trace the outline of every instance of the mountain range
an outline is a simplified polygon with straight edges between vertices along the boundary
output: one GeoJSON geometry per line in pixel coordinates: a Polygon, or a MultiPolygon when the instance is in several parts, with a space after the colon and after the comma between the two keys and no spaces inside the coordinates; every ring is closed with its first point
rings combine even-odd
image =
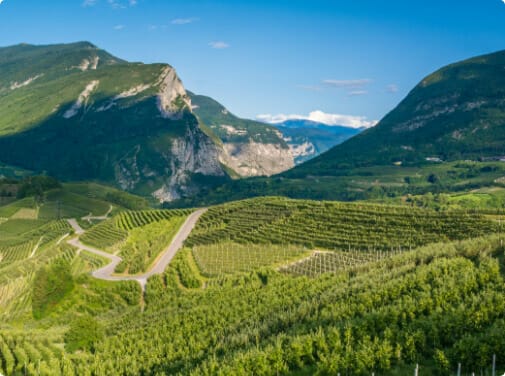
{"type": "MultiPolygon", "coordinates": [[[[295,166],[297,145],[286,141],[282,133],[274,126],[237,117],[213,99],[186,91],[174,68],[166,64],[131,63],[118,58],[88,42],[41,46],[22,44],[0,49],[0,162],[38,173],[46,173],[64,180],[91,180],[109,184],[146,196],[150,195],[161,201],[170,201],[195,194],[203,188],[213,186],[235,178],[255,176],[271,176],[295,166]]],[[[319,146],[313,150],[323,150],[319,146]]]]}
{"type": "MultiPolygon", "coordinates": [[[[263,195],[277,195],[299,198],[342,200],[380,199],[417,194],[457,191],[487,187],[501,186],[505,174],[503,161],[505,157],[505,50],[472,58],[446,66],[428,75],[389,113],[375,126],[365,130],[314,158],[270,178],[257,178],[228,182],[208,191],[194,201],[180,203],[185,205],[206,204],[263,195]]],[[[280,128],[291,132],[289,125],[280,128]]]]}
{"type": "Polygon", "coordinates": [[[304,198],[311,191],[333,191],[320,197],[342,198],[342,190],[350,191],[340,177],[354,174],[352,169],[378,166],[378,170],[357,173],[379,178],[385,170],[379,166],[423,167],[435,163],[463,160],[498,161],[505,157],[505,74],[505,51],[473,58],[444,67],[423,79],[394,110],[389,113],[374,127],[365,130],[331,126],[298,120],[273,125],[237,117],[214,99],[187,91],[173,68],[166,64],[147,64],[126,62],[87,42],[61,45],[37,46],[24,44],[0,49],[0,164],[51,175],[64,180],[102,182],[165,202],[217,191],[232,193],[240,197],[268,193],[290,194],[303,184],[304,198]],[[233,179],[277,175],[274,179],[264,178],[237,183],[233,179]],[[336,178],[331,183],[315,177],[336,178]]]}
{"type": "Polygon", "coordinates": [[[333,147],[362,132],[365,128],[354,128],[342,126],[336,126],[305,120],[288,120],[274,125],[282,134],[284,139],[290,147],[295,158],[295,162],[297,165],[307,161],[325,152],[333,147]]]}

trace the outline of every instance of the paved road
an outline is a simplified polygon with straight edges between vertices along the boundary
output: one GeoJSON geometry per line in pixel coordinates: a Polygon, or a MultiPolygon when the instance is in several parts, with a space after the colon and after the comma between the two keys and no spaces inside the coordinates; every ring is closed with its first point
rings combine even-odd
{"type": "Polygon", "coordinates": [[[74,230],[74,232],[78,235],[82,235],[85,231],[81,228],[76,219],[67,219],[67,221],[71,226],[74,230]]]}
{"type": "MultiPolygon", "coordinates": [[[[162,274],[191,232],[200,217],[208,209],[199,209],[191,214],[186,220],[165,250],[161,253],[154,266],[148,272],[139,275],[125,276],[117,276],[113,275],[116,267],[122,260],[120,257],[86,245],[81,242],[78,237],[73,238],[67,241],[67,243],[77,248],[109,259],[111,262],[107,265],[93,272],[92,275],[96,278],[109,281],[126,281],[133,280],[139,282],[144,292],[148,278],[155,274],[162,274]]],[[[75,219],[69,219],[68,222],[73,228],[76,234],[81,235],[85,232],[79,225],[75,219]]]]}

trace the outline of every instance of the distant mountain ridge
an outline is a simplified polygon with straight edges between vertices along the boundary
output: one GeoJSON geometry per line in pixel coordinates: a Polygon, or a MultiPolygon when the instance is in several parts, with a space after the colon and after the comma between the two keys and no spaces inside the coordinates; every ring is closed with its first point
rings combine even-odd
{"type": "Polygon", "coordinates": [[[189,92],[193,107],[193,111],[203,125],[218,138],[223,147],[222,162],[242,176],[274,175],[294,167],[294,158],[289,147],[278,130],[273,126],[255,121],[238,117],[233,114],[224,106],[208,96],[199,95],[189,92]]]}
{"type": "Polygon", "coordinates": [[[295,163],[299,164],[309,160],[323,153],[333,147],[362,132],[365,128],[353,128],[349,127],[328,125],[307,120],[289,120],[281,123],[273,124],[282,134],[284,139],[290,147],[295,158],[295,163]]]}

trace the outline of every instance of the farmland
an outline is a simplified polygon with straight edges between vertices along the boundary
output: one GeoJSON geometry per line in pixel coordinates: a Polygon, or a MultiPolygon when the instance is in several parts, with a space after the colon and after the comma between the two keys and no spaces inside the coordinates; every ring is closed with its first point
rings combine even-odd
{"type": "MultiPolygon", "coordinates": [[[[217,374],[367,374],[394,375],[412,371],[419,362],[424,372],[445,374],[461,363],[464,371],[489,369],[491,356],[505,351],[502,337],[495,335],[504,329],[503,251],[500,222],[490,216],[456,210],[444,211],[381,204],[320,202],[269,197],[235,202],[209,208],[200,218],[188,239],[163,274],[150,277],[143,295],[136,281],[110,282],[95,279],[88,273],[110,262],[94,254],[71,247],[64,239],[74,236],[66,220],[10,219],[5,222],[22,221],[17,233],[6,227],[12,237],[2,242],[0,268],[0,313],[4,323],[0,327],[0,369],[6,374],[60,375],[217,374]],[[61,281],[51,292],[42,287],[50,280],[61,281]],[[18,322],[30,322],[30,332],[18,328],[18,322]],[[450,313],[452,320],[442,319],[450,313]],[[479,347],[479,358],[473,355],[479,347]]],[[[132,274],[146,270],[192,210],[126,210],[110,204],[99,206],[87,201],[101,220],[78,220],[87,226],[80,241],[123,257],[115,273],[132,274]],[[107,205],[115,208],[102,218],[107,205]]],[[[498,358],[498,369],[505,367],[505,359],[498,358]]]]}

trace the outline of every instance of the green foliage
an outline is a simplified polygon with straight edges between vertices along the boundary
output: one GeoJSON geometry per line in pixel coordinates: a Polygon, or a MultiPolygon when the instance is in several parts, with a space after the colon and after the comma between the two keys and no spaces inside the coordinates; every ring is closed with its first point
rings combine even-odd
{"type": "MultiPolygon", "coordinates": [[[[188,210],[148,210],[144,211],[130,211],[122,212],[110,219],[102,222],[92,228],[80,238],[85,243],[100,249],[111,249],[116,248],[123,244],[127,239],[131,230],[140,227],[165,220],[169,220],[173,218],[186,216],[192,211],[188,210]]],[[[141,237],[141,231],[136,232],[141,237]]],[[[132,251],[132,248],[127,253],[132,251]]]]}
{"type": "Polygon", "coordinates": [[[187,288],[192,288],[194,289],[202,287],[202,282],[198,275],[198,273],[195,269],[194,262],[191,258],[191,253],[186,249],[178,252],[178,253],[175,257],[171,263],[171,267],[175,269],[179,280],[182,285],[187,288]]]}
{"type": "Polygon", "coordinates": [[[162,250],[169,245],[172,239],[177,232],[184,221],[185,217],[174,216],[169,219],[151,223],[140,227],[131,229],[125,242],[120,247],[121,251],[120,254],[123,259],[121,263],[116,267],[116,272],[121,273],[135,274],[146,271],[155,260],[162,250]]]}
{"type": "MultiPolygon", "coordinates": [[[[181,119],[176,120],[161,116],[157,103],[157,97],[167,69],[172,68],[165,64],[140,64],[123,61],[89,43],[85,42],[67,45],[35,46],[14,46],[0,49],[0,98],[0,111],[3,115],[0,121],[0,159],[3,164],[17,166],[33,171],[44,171],[65,181],[98,181],[119,186],[128,185],[131,190],[148,196],[166,182],[167,168],[175,157],[168,153],[175,139],[190,142],[197,150],[201,143],[213,143],[200,128],[197,118],[188,110],[185,97],[179,97],[173,102],[181,114],[181,119]],[[68,116],[68,111],[72,109],[81,94],[91,83],[96,83],[86,102],[86,112],[82,105],[73,116],[68,116]],[[127,94],[140,88],[138,93],[127,94]]],[[[132,209],[145,208],[145,202],[112,192],[108,199],[132,209]]],[[[226,176],[210,178],[223,183],[226,176]]]]}
{"type": "Polygon", "coordinates": [[[229,240],[240,243],[273,244],[296,244],[311,248],[335,250],[389,251],[411,249],[418,246],[438,241],[464,239],[498,231],[498,225],[479,215],[455,212],[440,212],[397,206],[377,205],[366,203],[346,203],[291,200],[283,198],[258,198],[212,207],[203,216],[187,241],[188,246],[214,244],[229,240]]]}
{"type": "Polygon", "coordinates": [[[40,319],[51,313],[55,306],[65,298],[74,288],[74,281],[71,272],[70,265],[64,259],[57,259],[49,267],[41,268],[36,274],[33,286],[32,301],[32,305],[33,315],[35,319],[40,319]]]}
{"type": "Polygon", "coordinates": [[[29,196],[33,196],[42,201],[43,193],[51,189],[59,188],[61,185],[55,178],[47,176],[32,176],[26,178],[21,181],[17,194],[17,198],[24,198],[29,196]]]}
{"type": "Polygon", "coordinates": [[[71,353],[79,350],[95,352],[95,347],[99,341],[103,339],[104,335],[104,330],[102,327],[93,317],[84,315],[79,317],[78,317],[70,324],[70,328],[65,334],[65,349],[71,353]]]}
{"type": "MultiPolygon", "coordinates": [[[[162,276],[153,276],[149,281],[146,294],[146,309],[144,313],[129,311],[108,322],[107,336],[89,346],[93,349],[72,360],[76,369],[113,375],[120,374],[176,374],[198,375],[203,374],[250,374],[274,375],[278,373],[309,374],[337,374],[368,375],[372,373],[398,375],[397,369],[410,373],[417,361],[424,373],[439,367],[453,369],[462,361],[464,374],[490,368],[492,353],[502,354],[505,301],[504,285],[499,262],[495,257],[503,253],[498,236],[449,244],[436,244],[361,267],[354,271],[321,276],[314,279],[294,278],[273,272],[254,273],[231,277],[227,283],[211,285],[197,294],[192,291],[175,291],[171,271],[162,276]]],[[[504,360],[498,357],[498,371],[505,369],[504,360]]]]}
{"type": "Polygon", "coordinates": [[[200,206],[205,206],[247,198],[261,196],[282,196],[300,199],[350,201],[371,200],[390,203],[394,202],[398,203],[406,195],[420,195],[428,193],[437,194],[454,192],[459,193],[482,188],[495,189],[503,187],[505,172],[505,164],[500,162],[448,162],[450,163],[424,164],[415,167],[409,166],[396,166],[344,167],[334,172],[318,176],[315,170],[305,173],[297,173],[298,169],[291,170],[280,175],[271,177],[261,177],[228,181],[192,198],[185,198],[170,204],[169,207],[200,206]],[[429,174],[435,174],[440,180],[435,184],[428,183],[429,174]]]}
{"type": "Polygon", "coordinates": [[[292,245],[257,244],[249,243],[243,244],[235,242],[224,241],[216,244],[197,246],[193,247],[193,254],[196,262],[203,274],[211,276],[216,276],[228,273],[245,272],[249,272],[264,266],[271,266],[288,262],[307,254],[307,249],[302,246],[292,245]]]}
{"type": "Polygon", "coordinates": [[[107,192],[105,198],[107,201],[118,205],[130,210],[142,210],[146,209],[150,206],[147,201],[141,197],[135,196],[126,192],[118,191],[107,192]]]}

